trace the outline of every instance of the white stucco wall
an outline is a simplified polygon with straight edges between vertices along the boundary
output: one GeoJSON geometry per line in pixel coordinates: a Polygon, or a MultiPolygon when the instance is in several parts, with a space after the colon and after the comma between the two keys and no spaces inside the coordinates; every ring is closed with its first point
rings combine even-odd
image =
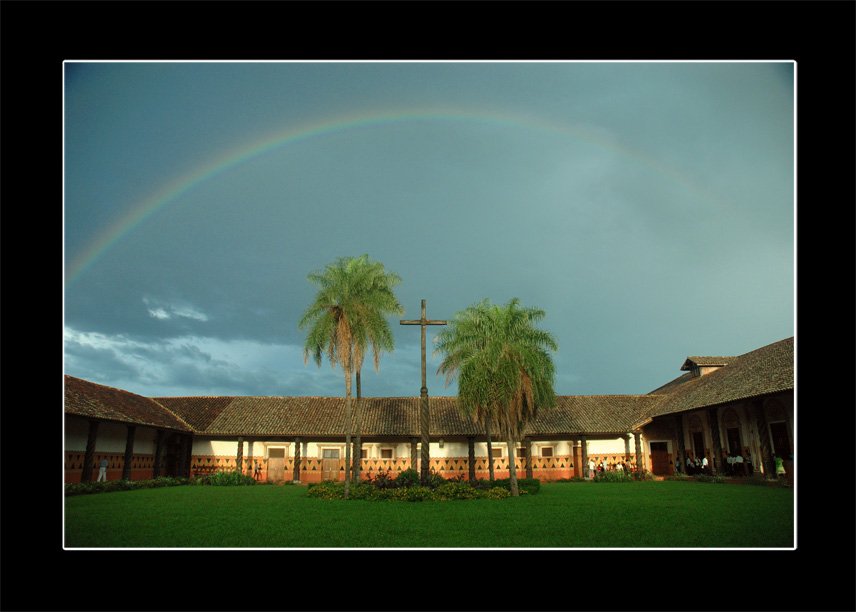
{"type": "MultiPolygon", "coordinates": [[[[97,432],[95,452],[124,453],[127,441],[128,429],[125,425],[106,422],[101,422],[97,432]]],[[[85,451],[88,439],[89,425],[87,420],[69,415],[65,415],[64,429],[65,451],[85,451]]],[[[148,427],[137,426],[135,432],[133,452],[136,454],[154,454],[156,445],[156,430],[148,427]]]]}
{"type": "MultiPolygon", "coordinates": [[[[221,456],[234,457],[237,453],[237,441],[210,440],[195,436],[192,454],[200,456],[221,456]]],[[[294,457],[296,445],[292,442],[245,442],[243,444],[243,455],[245,459],[268,457],[268,448],[284,448],[286,457],[294,457]]],[[[363,449],[366,453],[366,458],[381,458],[383,449],[392,449],[392,458],[409,458],[411,454],[410,444],[406,442],[390,443],[369,441],[363,443],[363,449]]],[[[430,457],[439,458],[468,457],[468,442],[455,440],[444,440],[441,448],[439,441],[432,441],[430,448],[430,457]]],[[[588,454],[623,454],[625,450],[624,439],[618,438],[614,440],[589,440],[588,445],[588,454]]],[[[320,458],[324,448],[340,448],[340,458],[344,458],[344,444],[340,442],[301,442],[301,456],[305,458],[320,458]]],[[[574,441],[535,441],[532,445],[533,456],[540,457],[542,447],[553,447],[553,456],[572,455],[574,441]]],[[[485,442],[476,442],[475,456],[487,456],[487,446],[485,442]]],[[[492,442],[493,451],[500,449],[503,456],[507,456],[506,442],[492,442]]],[[[635,454],[635,440],[630,438],[630,452],[635,454]]]]}

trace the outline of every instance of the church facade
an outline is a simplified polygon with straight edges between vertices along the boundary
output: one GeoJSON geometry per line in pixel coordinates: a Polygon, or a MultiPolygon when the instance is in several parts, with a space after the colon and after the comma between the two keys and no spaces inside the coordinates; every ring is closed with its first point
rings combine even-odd
{"type": "MultiPolygon", "coordinates": [[[[742,457],[741,473],[775,475],[775,454],[782,458],[791,479],[795,438],[794,337],[733,357],[686,357],[680,377],[645,395],[558,396],[556,408],[541,411],[514,452],[518,475],[548,480],[590,476],[590,468],[645,470],[662,477],[685,469],[688,460],[706,458],[713,472],[731,471],[731,457],[742,457]]],[[[166,475],[189,477],[213,472],[239,470],[260,480],[314,482],[345,479],[345,449],[344,397],[146,397],[66,375],[64,411],[65,483],[95,480],[102,460],[107,459],[107,479],[143,479],[166,475]]],[[[420,467],[419,397],[361,398],[352,436],[359,434],[362,477],[420,467]]],[[[492,464],[495,478],[507,477],[509,456],[505,440],[488,439],[484,428],[458,410],[455,397],[430,398],[430,469],[444,477],[487,478],[492,464]]]]}

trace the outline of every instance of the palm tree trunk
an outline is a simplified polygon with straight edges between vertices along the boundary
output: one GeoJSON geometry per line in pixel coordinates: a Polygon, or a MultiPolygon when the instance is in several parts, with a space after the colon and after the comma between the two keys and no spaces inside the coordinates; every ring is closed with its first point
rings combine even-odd
{"type": "Polygon", "coordinates": [[[350,480],[348,467],[350,466],[352,417],[351,412],[351,382],[352,374],[350,364],[345,367],[346,389],[345,414],[346,422],[345,469],[344,499],[348,499],[350,488],[350,480]]]}
{"type": "Polygon", "coordinates": [[[509,473],[509,480],[512,497],[519,497],[519,493],[517,480],[515,460],[514,444],[510,435],[507,439],[508,451],[509,473]]]}
{"type": "Polygon", "coordinates": [[[353,446],[354,450],[353,457],[352,477],[355,482],[359,484],[361,473],[361,378],[359,369],[356,373],[356,401],[354,421],[355,437],[353,446]]]}

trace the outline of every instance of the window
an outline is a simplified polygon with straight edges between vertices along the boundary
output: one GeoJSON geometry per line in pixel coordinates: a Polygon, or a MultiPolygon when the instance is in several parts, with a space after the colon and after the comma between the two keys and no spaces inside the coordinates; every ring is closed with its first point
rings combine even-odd
{"type": "Polygon", "coordinates": [[[323,459],[339,459],[339,449],[323,449],[323,459]]]}
{"type": "Polygon", "coordinates": [[[541,450],[541,457],[545,458],[549,458],[553,457],[553,447],[542,447],[541,450]]]}
{"type": "Polygon", "coordinates": [[[491,456],[494,458],[500,458],[503,456],[502,453],[502,449],[500,448],[491,448],[491,456]]]}
{"type": "Polygon", "coordinates": [[[383,459],[392,459],[393,457],[393,449],[389,448],[385,448],[387,449],[380,449],[380,457],[383,459]]]}

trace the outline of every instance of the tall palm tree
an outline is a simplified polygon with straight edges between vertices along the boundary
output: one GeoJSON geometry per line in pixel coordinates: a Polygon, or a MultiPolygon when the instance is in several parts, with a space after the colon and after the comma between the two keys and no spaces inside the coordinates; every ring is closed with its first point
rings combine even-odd
{"type": "Polygon", "coordinates": [[[524,428],[535,416],[539,408],[552,408],[555,404],[554,385],[555,369],[550,352],[558,348],[553,336],[533,325],[545,317],[545,311],[536,308],[520,306],[520,299],[514,298],[506,306],[493,305],[486,299],[456,314],[450,326],[439,334],[435,341],[435,351],[445,355],[437,373],[446,373],[446,385],[457,376],[459,405],[464,411],[473,413],[506,440],[508,446],[510,483],[513,496],[519,496],[513,445],[521,439],[524,428]]]}
{"type": "Polygon", "coordinates": [[[315,297],[300,319],[297,327],[308,331],[304,346],[305,363],[312,357],[320,368],[325,353],[334,369],[338,364],[345,373],[346,468],[345,497],[349,496],[351,465],[351,435],[352,425],[351,400],[352,374],[361,370],[367,348],[371,347],[375,369],[378,372],[380,353],[394,349],[394,338],[386,316],[393,314],[403,314],[404,310],[393,292],[393,287],[401,283],[401,278],[395,273],[386,271],[382,263],[370,261],[368,254],[357,258],[341,257],[321,270],[310,273],[307,279],[319,288],[315,297]]]}

